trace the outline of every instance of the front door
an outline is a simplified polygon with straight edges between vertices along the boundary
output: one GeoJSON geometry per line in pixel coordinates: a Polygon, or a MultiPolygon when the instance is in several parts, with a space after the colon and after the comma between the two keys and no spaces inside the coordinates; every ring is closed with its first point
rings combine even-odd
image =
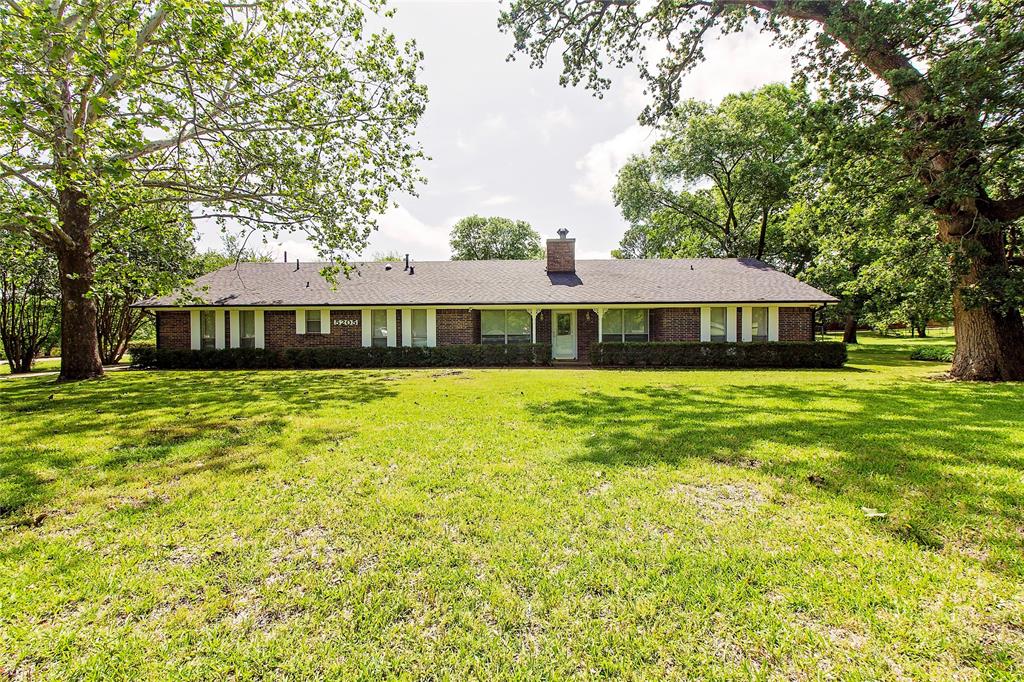
{"type": "Polygon", "coordinates": [[[554,359],[576,359],[577,355],[576,330],[576,316],[574,311],[554,311],[552,325],[552,355],[554,359]]]}

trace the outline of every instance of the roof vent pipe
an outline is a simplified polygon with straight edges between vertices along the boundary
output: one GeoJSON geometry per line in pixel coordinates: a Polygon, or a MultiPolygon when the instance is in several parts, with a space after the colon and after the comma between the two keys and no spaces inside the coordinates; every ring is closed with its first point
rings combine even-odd
{"type": "Polygon", "coordinates": [[[284,251],[284,263],[286,263],[288,262],[288,258],[287,251],[284,251]]]}
{"type": "Polygon", "coordinates": [[[300,264],[299,259],[296,259],[295,262],[295,271],[298,271],[300,268],[300,264]]]}
{"type": "Polygon", "coordinates": [[[409,273],[410,275],[414,275],[414,266],[410,266],[409,269],[409,273]]]}
{"type": "Polygon", "coordinates": [[[407,252],[405,255],[405,265],[404,270],[408,271],[410,267],[410,256],[407,252]]]}

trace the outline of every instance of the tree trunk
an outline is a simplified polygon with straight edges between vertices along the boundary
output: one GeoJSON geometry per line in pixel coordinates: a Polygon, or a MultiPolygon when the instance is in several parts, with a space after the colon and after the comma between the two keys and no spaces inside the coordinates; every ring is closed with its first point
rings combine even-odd
{"type": "Polygon", "coordinates": [[[766,207],[762,207],[762,211],[757,253],[757,260],[763,261],[768,223],[768,210],[766,207]]]}
{"type": "Polygon", "coordinates": [[[924,322],[916,325],[916,330],[918,338],[927,338],[927,322],[924,322]]]}
{"type": "Polygon", "coordinates": [[[848,314],[846,318],[843,337],[843,342],[849,344],[858,344],[857,333],[858,320],[856,316],[852,314],[848,314]]]}
{"type": "Polygon", "coordinates": [[[102,376],[103,369],[98,350],[95,302],[89,295],[94,279],[94,265],[91,245],[90,222],[91,218],[89,208],[80,192],[73,190],[63,190],[60,195],[59,211],[61,225],[70,242],[61,240],[56,250],[62,298],[61,305],[61,368],[59,380],[79,380],[102,376]]]}
{"type": "Polygon", "coordinates": [[[965,213],[939,214],[940,237],[945,241],[960,244],[959,254],[954,257],[953,305],[956,348],[950,375],[961,380],[995,381],[1024,380],[1024,324],[1018,309],[1004,310],[990,300],[972,301],[972,294],[984,285],[1008,280],[1010,273],[1006,258],[1002,232],[997,225],[975,225],[987,222],[984,217],[965,213]]]}

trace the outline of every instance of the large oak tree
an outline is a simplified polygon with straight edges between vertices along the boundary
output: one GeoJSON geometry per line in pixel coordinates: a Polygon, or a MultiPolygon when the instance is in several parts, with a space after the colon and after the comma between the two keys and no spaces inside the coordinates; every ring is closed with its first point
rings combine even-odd
{"type": "Polygon", "coordinates": [[[421,58],[413,43],[401,44],[386,30],[369,30],[370,15],[382,10],[380,0],[258,0],[198,2],[191,0],[0,0],[0,230],[25,234],[57,256],[62,297],[62,379],[80,379],[101,374],[93,287],[96,264],[94,237],[105,221],[116,224],[121,213],[145,204],[186,206],[196,216],[225,219],[277,233],[282,230],[303,230],[327,257],[344,258],[349,251],[361,249],[374,225],[373,216],[387,208],[393,191],[413,191],[420,152],[409,141],[427,100],[424,87],[415,81],[421,58]]]}
{"type": "Polygon", "coordinates": [[[1024,127],[1024,3],[1016,0],[660,0],[646,4],[635,0],[515,0],[500,18],[501,25],[514,33],[516,50],[527,53],[536,66],[546,61],[552,48],[562,50],[563,83],[583,84],[600,91],[610,86],[603,67],[636,63],[654,98],[642,117],[651,123],[670,111],[679,100],[682,77],[704,58],[704,42],[711,35],[738,31],[752,23],[774,34],[780,43],[800,46],[795,66],[818,82],[825,98],[855,106],[860,116],[898,131],[902,171],[920,183],[922,204],[935,213],[938,238],[952,247],[953,289],[957,347],[951,374],[964,379],[1024,380],[1024,327],[1021,316],[1019,253],[1011,252],[1009,237],[1024,214],[1024,195],[1016,178],[1006,178],[1007,170],[1019,167],[1024,127]],[[650,45],[664,47],[664,58],[648,61],[650,45]]]}

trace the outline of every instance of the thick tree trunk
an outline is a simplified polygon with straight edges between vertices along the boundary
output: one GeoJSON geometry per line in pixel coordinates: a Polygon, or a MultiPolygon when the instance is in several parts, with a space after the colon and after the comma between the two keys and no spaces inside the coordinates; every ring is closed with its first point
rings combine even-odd
{"type": "Polygon", "coordinates": [[[1005,310],[993,302],[972,300],[972,294],[984,285],[1007,280],[1010,274],[1004,248],[1002,232],[993,225],[986,229],[974,224],[985,219],[967,214],[939,215],[940,238],[961,246],[954,265],[953,304],[956,347],[950,375],[958,379],[988,381],[1024,380],[1024,323],[1017,308],[1005,310]]]}
{"type": "Polygon", "coordinates": [[[843,337],[843,342],[849,344],[858,344],[857,333],[858,320],[856,316],[852,314],[848,314],[846,318],[843,337]]]}
{"type": "Polygon", "coordinates": [[[916,327],[917,336],[920,338],[927,338],[927,322],[918,324],[916,327]]]}
{"type": "Polygon", "coordinates": [[[61,191],[59,210],[62,228],[71,242],[61,241],[57,249],[58,268],[62,298],[61,321],[61,363],[60,380],[79,380],[102,376],[103,369],[98,349],[95,301],[88,295],[93,284],[94,268],[90,231],[90,212],[81,193],[71,190],[61,191]]]}

